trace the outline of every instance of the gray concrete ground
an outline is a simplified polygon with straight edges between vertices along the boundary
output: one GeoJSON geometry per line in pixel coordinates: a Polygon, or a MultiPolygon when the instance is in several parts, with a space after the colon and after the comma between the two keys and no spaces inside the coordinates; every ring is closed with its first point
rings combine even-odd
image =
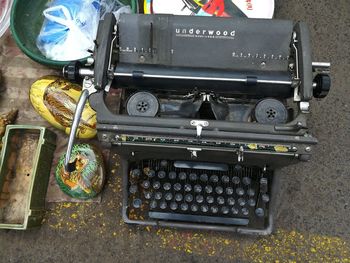
{"type": "MultiPolygon", "coordinates": [[[[256,238],[220,233],[141,228],[124,225],[121,220],[120,211],[120,179],[116,176],[110,176],[101,204],[74,204],[66,203],[50,206],[42,228],[24,232],[8,231],[0,231],[0,262],[189,262],[350,262],[349,208],[350,184],[350,139],[350,98],[348,89],[350,48],[349,44],[350,28],[350,4],[348,0],[320,0],[316,1],[300,0],[276,0],[276,18],[282,18],[306,21],[309,25],[312,33],[312,43],[315,60],[332,61],[332,72],[333,86],[330,95],[323,101],[313,101],[310,117],[310,127],[312,132],[319,140],[311,162],[286,168],[279,172],[282,182],[274,235],[256,238]]],[[[0,66],[5,78],[5,83],[11,92],[6,91],[1,100],[1,110],[16,105],[22,109],[18,122],[43,122],[33,112],[27,99],[27,94],[30,83],[36,78],[51,71],[27,59],[16,50],[10,36],[0,39],[0,66]]],[[[113,158],[109,169],[116,175],[118,162],[113,158]]]]}

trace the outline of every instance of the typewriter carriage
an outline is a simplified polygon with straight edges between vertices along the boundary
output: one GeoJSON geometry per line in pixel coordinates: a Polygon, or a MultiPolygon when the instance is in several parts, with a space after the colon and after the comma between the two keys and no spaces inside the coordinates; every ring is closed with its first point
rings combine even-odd
{"type": "MultiPolygon", "coordinates": [[[[161,37],[168,36],[158,32],[155,26],[164,27],[164,23],[169,24],[173,16],[145,16],[139,15],[121,17],[120,27],[112,16],[108,16],[101,23],[96,42],[97,46],[94,55],[94,59],[89,60],[95,70],[81,67],[78,63],[67,66],[64,70],[64,74],[67,78],[76,80],[84,77],[84,89],[89,90],[90,96],[89,100],[97,112],[100,123],[118,121],[119,115],[126,115],[127,101],[135,93],[139,91],[149,92],[157,97],[159,104],[159,110],[156,115],[151,117],[168,119],[172,122],[169,117],[179,118],[198,119],[253,123],[257,125],[254,111],[261,100],[270,98],[280,100],[285,106],[286,117],[282,123],[270,123],[277,126],[274,130],[280,134],[290,133],[305,134],[306,120],[304,115],[309,112],[310,106],[309,102],[314,95],[321,98],[327,95],[330,85],[330,80],[327,74],[329,70],[329,63],[312,63],[309,35],[306,25],[300,22],[293,26],[292,22],[282,21],[254,21],[268,24],[266,26],[281,25],[275,27],[281,35],[284,30],[290,31],[289,46],[281,48],[281,54],[289,52],[280,63],[278,57],[269,57],[270,61],[265,65],[266,58],[258,58],[262,65],[257,65],[257,60],[245,62],[246,58],[233,58],[237,60],[230,69],[215,60],[213,68],[188,66],[188,59],[169,61],[168,55],[159,55],[169,46],[157,47],[153,42],[161,37]],[[93,94],[97,92],[107,94],[114,80],[118,88],[123,88],[120,98],[120,106],[113,118],[105,103],[104,96],[93,94]],[[137,47],[137,41],[148,43],[150,51],[144,48],[135,52],[122,52],[122,45],[129,45],[131,41],[137,47]],[[125,32],[130,26],[130,31],[136,27],[150,30],[146,34],[137,32],[140,36],[132,38],[133,33],[125,32]],[[246,72],[235,69],[243,61],[243,68],[252,68],[246,72]],[[142,37],[148,41],[138,40],[142,37]],[[318,73],[314,81],[312,77],[318,73]],[[154,55],[153,50],[159,50],[154,55]],[[192,103],[194,107],[187,107],[192,103]],[[122,37],[126,39],[123,44],[122,37]],[[164,63],[169,62],[170,66],[164,63]]],[[[244,29],[252,27],[257,24],[246,25],[241,21],[236,24],[244,29]]],[[[138,121],[141,126],[149,120],[141,118],[135,118],[132,122],[138,121]]],[[[283,36],[277,40],[285,41],[289,37],[283,36]]],[[[194,60],[195,65],[202,62],[194,60]]],[[[263,41],[266,36],[259,36],[263,41]]],[[[195,58],[201,56],[197,54],[195,58]]]]}

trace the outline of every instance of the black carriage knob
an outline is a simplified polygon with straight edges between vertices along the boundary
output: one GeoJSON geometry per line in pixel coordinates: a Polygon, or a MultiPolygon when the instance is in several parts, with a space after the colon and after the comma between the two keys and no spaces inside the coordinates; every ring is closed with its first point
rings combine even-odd
{"type": "Polygon", "coordinates": [[[65,78],[71,81],[80,81],[81,79],[79,72],[80,69],[82,65],[81,64],[79,61],[72,61],[74,62],[70,62],[68,65],[64,66],[63,70],[63,74],[64,78],[65,78]]]}
{"type": "Polygon", "coordinates": [[[316,84],[313,91],[313,94],[315,98],[325,98],[328,94],[330,90],[331,84],[331,79],[329,75],[327,74],[317,74],[315,78],[314,79],[314,83],[316,84]]]}

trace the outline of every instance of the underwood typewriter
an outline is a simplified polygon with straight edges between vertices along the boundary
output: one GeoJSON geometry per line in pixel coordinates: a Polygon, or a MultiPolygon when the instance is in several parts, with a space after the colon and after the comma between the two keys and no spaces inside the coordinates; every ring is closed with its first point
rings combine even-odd
{"type": "Polygon", "coordinates": [[[274,171],[281,167],[310,159],[312,148],[318,141],[308,132],[306,117],[310,110],[310,101],[313,97],[324,98],[330,90],[329,63],[312,63],[309,32],[305,23],[279,20],[235,19],[226,18],[161,15],[121,15],[118,21],[111,15],[107,15],[100,23],[94,52],[87,65],[72,63],[64,67],[64,75],[71,80],[83,79],[83,91],[75,113],[66,162],[66,171],[74,169],[74,162],[70,162],[70,153],[82,109],[87,99],[97,114],[98,139],[105,146],[115,148],[121,157],[123,182],[123,217],[126,223],[134,224],[228,231],[255,234],[268,234],[272,232],[275,198],[279,179],[274,177],[274,171]]]}

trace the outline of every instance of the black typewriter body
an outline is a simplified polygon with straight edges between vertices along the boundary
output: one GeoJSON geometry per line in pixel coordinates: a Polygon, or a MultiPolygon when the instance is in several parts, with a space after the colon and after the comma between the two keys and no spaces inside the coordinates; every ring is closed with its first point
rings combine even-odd
{"type": "Polygon", "coordinates": [[[328,63],[312,63],[308,28],[304,23],[280,20],[236,19],[163,15],[122,15],[117,22],[113,16],[108,16],[100,23],[93,60],[87,68],[76,64],[65,67],[65,75],[72,79],[84,76],[84,89],[89,91],[89,103],[96,110],[98,123],[98,138],[103,145],[115,148],[121,157],[123,182],[123,217],[126,223],[201,229],[231,231],[254,234],[268,234],[272,231],[275,194],[278,189],[278,177],[274,177],[275,170],[288,165],[310,160],[312,148],[318,141],[309,133],[306,123],[312,97],[324,98],[329,90],[328,63]]]}

